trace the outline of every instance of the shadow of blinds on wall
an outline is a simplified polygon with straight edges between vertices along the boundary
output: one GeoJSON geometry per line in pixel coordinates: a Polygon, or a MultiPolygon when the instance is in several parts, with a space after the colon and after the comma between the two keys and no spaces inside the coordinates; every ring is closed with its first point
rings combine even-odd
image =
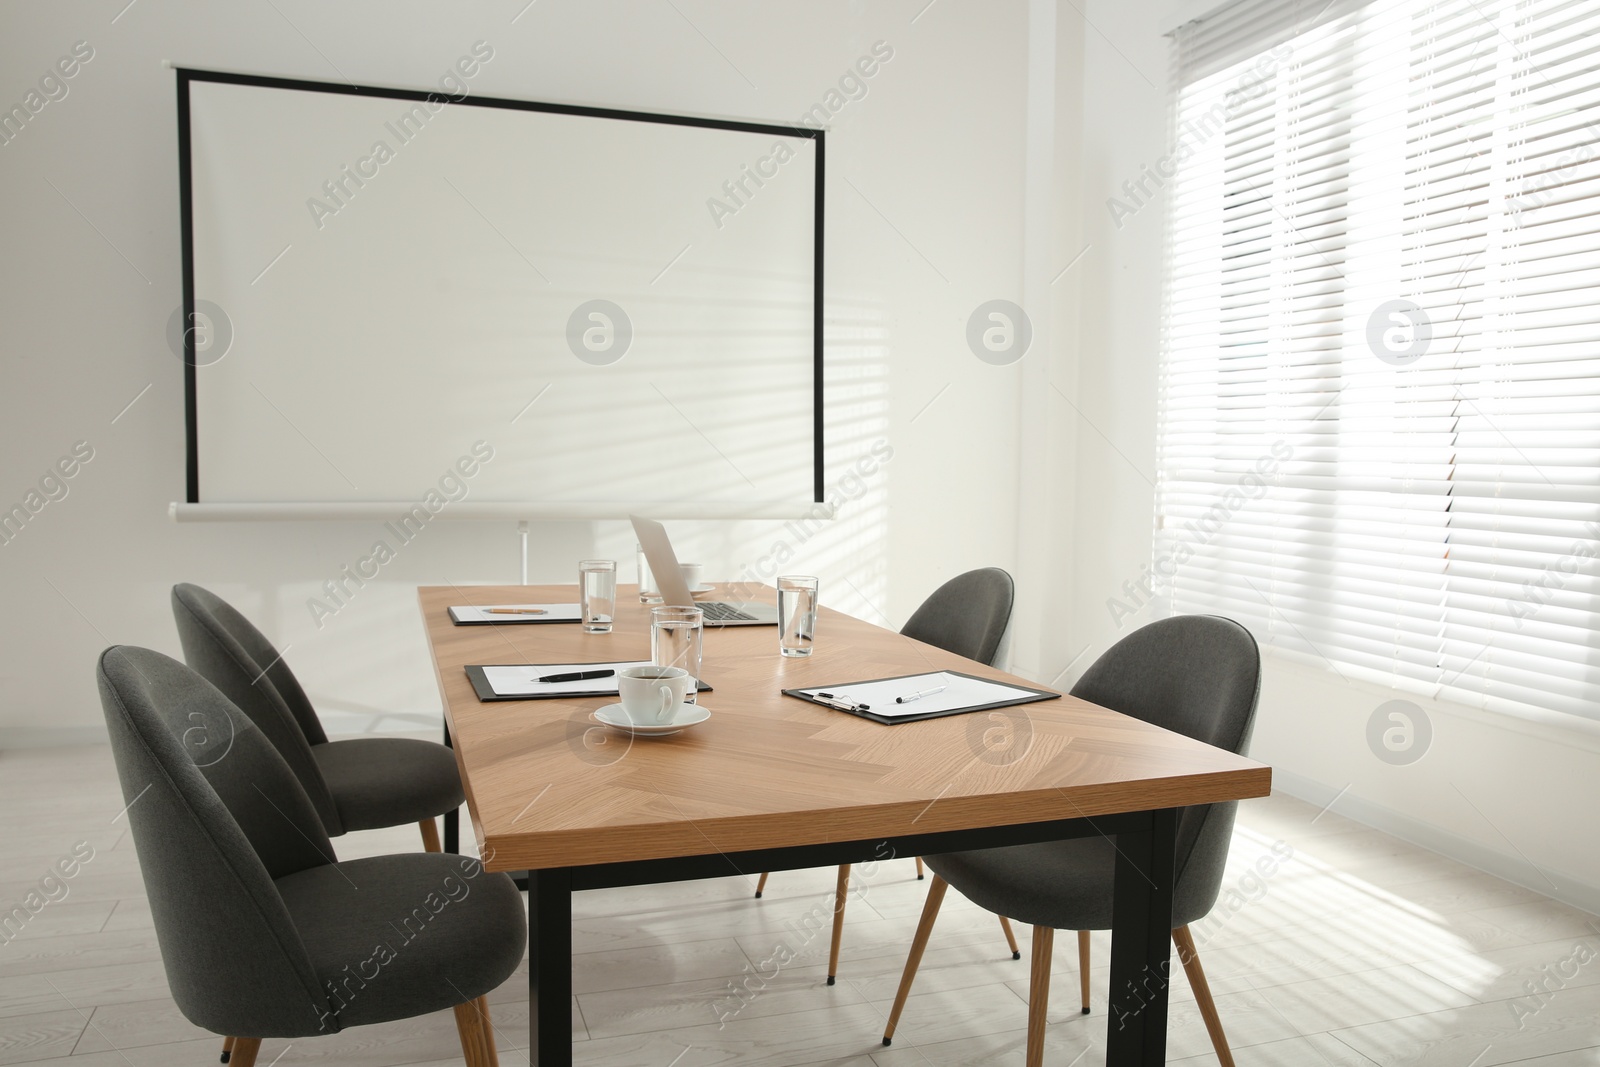
{"type": "Polygon", "coordinates": [[[1217,611],[1243,621],[1275,653],[1404,690],[1515,714],[1538,708],[1600,718],[1600,581],[1600,107],[1600,0],[1382,0],[1360,6],[1241,3],[1175,32],[1174,160],[1159,427],[1157,574],[1169,583],[1175,612],[1217,611]]]}

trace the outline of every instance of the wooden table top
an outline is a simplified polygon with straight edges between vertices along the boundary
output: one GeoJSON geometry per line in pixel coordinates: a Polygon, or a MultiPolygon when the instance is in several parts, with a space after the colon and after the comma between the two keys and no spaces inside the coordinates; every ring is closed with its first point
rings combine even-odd
{"type": "Polygon", "coordinates": [[[648,611],[633,586],[619,586],[615,630],[605,635],[585,634],[577,624],[456,626],[448,618],[449,605],[576,601],[576,586],[421,587],[419,597],[474,830],[491,870],[522,870],[708,854],[1025,823],[1265,796],[1271,788],[1269,767],[1069,696],[1007,708],[888,726],[779,694],[780,690],[947,669],[1023,684],[1024,680],[826,608],[819,611],[813,657],[782,658],[774,626],[708,629],[704,638],[703,676],[715,691],[700,695],[711,719],[674,736],[632,739],[598,725],[589,714],[615,698],[480,703],[463,669],[468,664],[570,663],[649,659],[648,611]]]}

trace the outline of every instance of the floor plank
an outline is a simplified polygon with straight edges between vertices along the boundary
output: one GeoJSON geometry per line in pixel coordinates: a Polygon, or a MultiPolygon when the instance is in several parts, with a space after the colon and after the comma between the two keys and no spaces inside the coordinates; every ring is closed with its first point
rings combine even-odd
{"type": "Polygon", "coordinates": [[[0,1019],[0,1064],[20,1063],[71,1054],[84,1030],[87,1019],[84,1013],[68,1009],[10,1016],[0,1019]]]}

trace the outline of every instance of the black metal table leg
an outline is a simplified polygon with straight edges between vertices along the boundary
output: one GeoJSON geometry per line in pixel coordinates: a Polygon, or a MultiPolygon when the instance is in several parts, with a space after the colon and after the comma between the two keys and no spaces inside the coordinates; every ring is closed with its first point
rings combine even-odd
{"type": "Polygon", "coordinates": [[[529,944],[530,1064],[534,1067],[570,1067],[572,1060],[571,1009],[571,921],[572,883],[570,869],[560,868],[527,872],[529,944]]]}
{"type": "Polygon", "coordinates": [[[572,1063],[571,1018],[572,974],[572,900],[573,892],[725,876],[730,870],[786,870],[862,862],[884,855],[934,855],[986,847],[1069,839],[1097,834],[1115,835],[1118,854],[1114,884],[1112,978],[1106,1062],[1114,1067],[1152,1067],[1165,1062],[1177,808],[1106,816],[919,834],[875,841],[871,839],[642,860],[620,860],[606,863],[530,871],[525,876],[529,913],[530,1062],[538,1067],[569,1067],[572,1063]]]}
{"type": "MultiPolygon", "coordinates": [[[[442,848],[445,853],[459,853],[459,824],[460,816],[458,808],[446,812],[443,817],[444,826],[443,843],[442,848]]],[[[443,742],[446,747],[454,748],[447,718],[443,726],[443,742]]]]}
{"type": "Polygon", "coordinates": [[[1110,1004],[1108,1014],[1107,1067],[1151,1067],[1165,1063],[1168,998],[1170,983],[1176,808],[1152,811],[1149,832],[1118,833],[1114,893],[1110,1004]]]}

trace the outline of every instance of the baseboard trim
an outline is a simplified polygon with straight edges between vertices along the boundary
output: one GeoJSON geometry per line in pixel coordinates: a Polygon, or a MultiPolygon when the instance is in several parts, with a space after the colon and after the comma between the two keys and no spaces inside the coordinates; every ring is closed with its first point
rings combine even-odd
{"type": "Polygon", "coordinates": [[[11,749],[27,749],[95,745],[102,745],[108,743],[108,734],[104,725],[82,725],[78,726],[43,727],[23,726],[0,727],[0,750],[11,749]]]}
{"type": "Polygon", "coordinates": [[[1507,856],[1478,843],[1350,793],[1340,796],[1340,789],[1278,767],[1273,767],[1273,788],[1319,807],[1331,805],[1330,811],[1508,881],[1593,914],[1600,914],[1600,888],[1545,867],[1532,871],[1528,862],[1516,856],[1507,856]]]}

